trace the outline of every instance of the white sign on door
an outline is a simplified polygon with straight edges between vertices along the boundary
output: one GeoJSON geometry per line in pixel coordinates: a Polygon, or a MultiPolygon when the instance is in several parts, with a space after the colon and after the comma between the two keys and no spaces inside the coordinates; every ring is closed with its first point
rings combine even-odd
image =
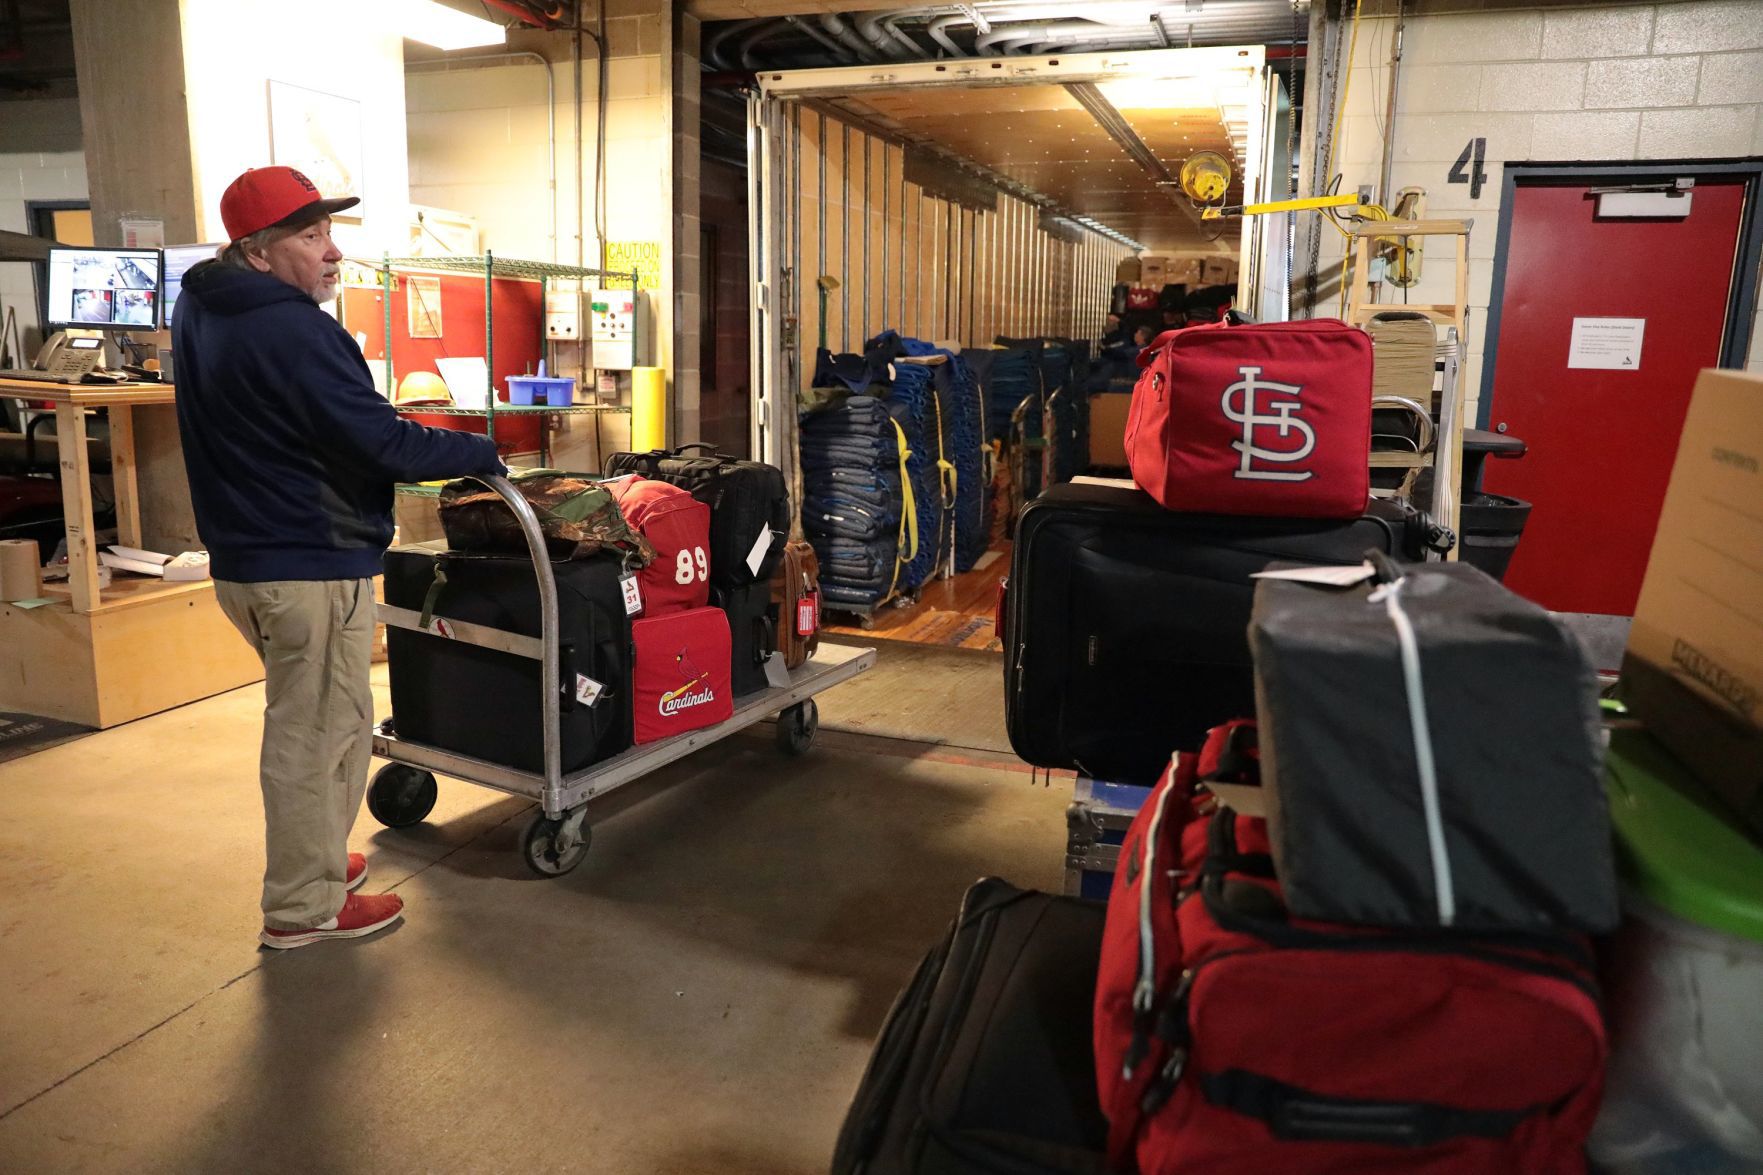
{"type": "Polygon", "coordinates": [[[1635,318],[1577,318],[1573,319],[1568,364],[1569,369],[1624,370],[1638,370],[1640,366],[1645,319],[1635,318]]]}

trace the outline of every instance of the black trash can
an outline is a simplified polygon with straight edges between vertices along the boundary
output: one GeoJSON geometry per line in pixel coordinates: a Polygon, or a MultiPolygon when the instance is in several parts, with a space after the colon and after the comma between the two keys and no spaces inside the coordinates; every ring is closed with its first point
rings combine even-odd
{"type": "MultiPolygon", "coordinates": [[[[1487,458],[1518,459],[1528,450],[1523,440],[1475,428],[1464,431],[1462,499],[1460,510],[1459,558],[1497,579],[1503,579],[1523,532],[1532,505],[1528,501],[1475,489],[1481,479],[1483,464],[1487,458]]],[[[1415,499],[1429,501],[1432,470],[1422,471],[1415,486],[1415,499]]]]}

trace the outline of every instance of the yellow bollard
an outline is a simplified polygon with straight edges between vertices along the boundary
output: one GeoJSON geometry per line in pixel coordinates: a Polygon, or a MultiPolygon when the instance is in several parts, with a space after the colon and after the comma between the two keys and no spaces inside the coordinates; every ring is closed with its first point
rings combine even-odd
{"type": "Polygon", "coordinates": [[[631,449],[640,452],[667,447],[667,424],[668,412],[665,371],[658,367],[633,367],[632,373],[631,449]]]}

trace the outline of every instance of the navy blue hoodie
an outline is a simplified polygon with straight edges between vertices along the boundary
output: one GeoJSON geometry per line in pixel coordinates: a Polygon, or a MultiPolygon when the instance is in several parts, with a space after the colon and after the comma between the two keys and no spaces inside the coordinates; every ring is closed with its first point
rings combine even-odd
{"type": "Polygon", "coordinates": [[[392,538],[393,484],[502,471],[493,442],[483,435],[427,428],[401,418],[374,386],[357,343],[309,295],[271,275],[209,261],[185,274],[173,326],[176,405],[197,525],[216,579],[241,582],[367,578],[380,573],[383,553],[392,538]]]}

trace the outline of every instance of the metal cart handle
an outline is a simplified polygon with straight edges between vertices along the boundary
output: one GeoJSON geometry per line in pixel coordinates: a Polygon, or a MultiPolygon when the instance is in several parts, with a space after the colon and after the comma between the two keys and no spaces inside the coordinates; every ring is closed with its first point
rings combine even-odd
{"type": "Polygon", "coordinates": [[[560,705],[556,690],[571,688],[570,683],[562,683],[560,677],[558,598],[555,580],[542,528],[532,507],[507,478],[496,475],[466,475],[494,491],[508,504],[524,534],[535,568],[540,600],[541,643],[540,697],[545,779],[553,794],[562,787],[560,732],[560,705]]]}
{"type": "Polygon", "coordinates": [[[1435,431],[1435,425],[1430,411],[1417,401],[1411,398],[1396,395],[1381,395],[1373,398],[1372,405],[1374,411],[1379,408],[1408,411],[1416,418],[1419,435],[1416,444],[1416,452],[1425,453],[1432,447],[1435,431]]]}

